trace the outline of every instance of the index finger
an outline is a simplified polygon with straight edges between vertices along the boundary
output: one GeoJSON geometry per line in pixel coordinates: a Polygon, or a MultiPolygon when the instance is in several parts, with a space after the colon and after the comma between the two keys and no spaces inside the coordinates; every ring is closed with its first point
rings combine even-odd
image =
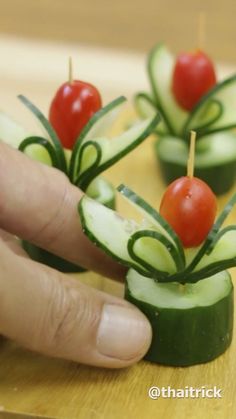
{"type": "Polygon", "coordinates": [[[71,184],[66,176],[58,170],[39,163],[32,160],[20,152],[0,142],[0,227],[11,233],[16,235],[69,261],[110,277],[117,278],[124,276],[125,269],[93,245],[83,234],[77,210],[78,203],[83,194],[81,190],[71,184]]]}

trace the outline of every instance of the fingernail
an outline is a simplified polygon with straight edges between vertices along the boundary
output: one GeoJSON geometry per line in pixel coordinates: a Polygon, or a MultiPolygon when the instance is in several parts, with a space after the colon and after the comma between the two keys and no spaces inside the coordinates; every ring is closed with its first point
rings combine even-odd
{"type": "Polygon", "coordinates": [[[97,348],[100,353],[107,356],[124,360],[140,357],[146,353],[151,342],[151,328],[149,323],[145,316],[140,312],[138,310],[122,306],[105,304],[103,308],[100,324],[98,329],[97,342],[97,348]]]}

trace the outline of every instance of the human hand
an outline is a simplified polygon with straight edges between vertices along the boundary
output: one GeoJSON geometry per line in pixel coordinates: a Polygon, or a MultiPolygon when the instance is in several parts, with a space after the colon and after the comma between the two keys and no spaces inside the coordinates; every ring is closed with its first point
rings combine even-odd
{"type": "Polygon", "coordinates": [[[29,241],[72,262],[110,277],[121,279],[125,274],[124,268],[114,262],[97,248],[83,235],[76,207],[83,193],[71,184],[62,172],[33,161],[21,153],[0,142],[0,321],[0,333],[16,341],[30,349],[52,356],[59,357],[93,365],[114,368],[124,367],[136,362],[144,356],[151,342],[151,327],[144,315],[128,302],[88,287],[77,280],[48,267],[29,259],[21,247],[17,236],[29,241]]]}

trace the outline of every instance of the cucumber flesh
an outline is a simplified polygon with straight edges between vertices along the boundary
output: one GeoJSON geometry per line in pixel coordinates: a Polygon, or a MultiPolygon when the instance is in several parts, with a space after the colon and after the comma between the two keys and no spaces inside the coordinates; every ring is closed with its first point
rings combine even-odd
{"type": "Polygon", "coordinates": [[[79,212],[83,229],[85,233],[90,239],[93,242],[100,247],[107,253],[120,262],[129,267],[133,267],[140,272],[145,273],[145,269],[131,258],[128,251],[128,242],[131,234],[138,230],[138,226],[135,221],[122,218],[119,214],[95,201],[88,197],[84,196],[80,201],[79,206],[79,212]]]}
{"type": "Polygon", "coordinates": [[[78,173],[82,169],[77,166],[81,166],[81,158],[79,150],[86,148],[84,146],[86,142],[91,142],[95,138],[99,138],[105,136],[109,136],[112,127],[116,119],[120,113],[123,108],[126,101],[125,97],[121,96],[116,99],[98,111],[93,116],[86,125],[80,134],[74,146],[71,158],[71,162],[69,170],[69,176],[73,183],[75,183],[78,177],[78,173]]]}
{"type": "MultiPolygon", "coordinates": [[[[17,122],[8,115],[0,111],[0,140],[17,149],[22,141],[26,138],[32,136],[29,132],[17,122]]],[[[30,145],[27,149],[26,154],[33,159],[41,162],[45,164],[51,165],[51,160],[46,150],[42,147],[38,145],[30,145]]]]}
{"type": "MultiPolygon", "coordinates": [[[[200,279],[200,277],[206,277],[212,270],[215,272],[221,270],[220,265],[223,265],[226,269],[236,265],[236,230],[234,225],[232,228],[226,229],[225,233],[220,235],[218,240],[215,241],[213,247],[209,253],[204,254],[192,271],[193,273],[197,273],[197,278],[200,279]]],[[[185,249],[186,265],[186,270],[188,267],[191,263],[201,247],[193,248],[185,249]]]]}
{"type": "Polygon", "coordinates": [[[143,224],[138,224],[133,220],[122,218],[119,214],[84,196],[79,204],[79,210],[82,226],[85,233],[93,242],[104,250],[114,258],[128,267],[132,267],[144,275],[150,276],[154,275],[156,279],[160,280],[172,274],[177,274],[177,270],[183,267],[181,257],[173,243],[159,232],[148,219],[144,219],[143,224]],[[145,229],[143,227],[144,223],[145,229]]]}
{"type": "Polygon", "coordinates": [[[143,216],[145,217],[146,224],[154,227],[154,229],[166,237],[169,241],[170,245],[174,245],[179,254],[180,258],[180,265],[182,269],[185,265],[185,259],[183,247],[181,242],[179,238],[172,228],[165,219],[161,216],[159,212],[157,211],[139,196],[135,193],[129,188],[124,185],[120,185],[117,189],[122,194],[124,198],[128,200],[131,205],[143,216]]]}
{"type": "MultiPolygon", "coordinates": [[[[236,135],[232,132],[221,132],[203,137],[197,141],[195,159],[195,176],[200,178],[210,185],[213,191],[218,195],[225,193],[233,186],[236,176],[236,135]]],[[[164,179],[167,184],[182,176],[186,176],[186,167],[188,156],[188,144],[180,138],[167,136],[158,139],[155,145],[155,151],[162,173],[164,179]]]]}
{"type": "Polygon", "coordinates": [[[22,246],[27,253],[30,257],[33,260],[48,266],[61,272],[66,273],[73,273],[82,272],[86,271],[86,270],[78,265],[72,263],[37,246],[33,244],[26,241],[22,241],[22,246]]]}
{"type": "Polygon", "coordinates": [[[94,115],[88,122],[79,136],[78,140],[78,144],[82,144],[93,139],[105,136],[109,136],[114,123],[117,119],[119,115],[124,108],[124,106],[127,102],[127,100],[124,96],[120,96],[97,112],[94,115]]]}
{"type": "Polygon", "coordinates": [[[133,234],[128,243],[128,250],[131,257],[142,265],[151,271],[153,271],[154,276],[156,272],[156,279],[160,281],[160,277],[164,276],[163,281],[166,276],[176,273],[176,272],[181,263],[180,259],[176,250],[166,237],[157,232],[152,231],[148,230],[140,230],[133,234]]]}
{"type": "Polygon", "coordinates": [[[171,87],[172,77],[175,62],[175,58],[163,44],[159,44],[153,48],[148,58],[148,71],[152,89],[155,99],[157,107],[160,111],[170,134],[175,135],[179,135],[188,117],[188,113],[179,107],[172,93],[171,87]]]}
{"type": "MultiPolygon", "coordinates": [[[[85,196],[84,196],[79,204],[79,211],[83,228],[85,233],[93,242],[119,261],[129,267],[132,267],[144,276],[151,277],[160,282],[171,282],[194,283],[221,271],[236,265],[236,226],[228,227],[220,231],[221,223],[225,218],[235,201],[234,196],[220,216],[203,245],[198,247],[184,250],[184,257],[186,261],[186,267],[183,262],[181,253],[172,240],[172,242],[155,227],[154,223],[150,223],[150,218],[149,207],[147,204],[147,216],[141,224],[121,217],[120,215],[85,196]],[[200,251],[201,257],[198,257],[200,251]]],[[[140,197],[136,196],[138,202],[140,197]]]]}
{"type": "Polygon", "coordinates": [[[209,125],[208,123],[207,132],[209,134],[215,132],[226,130],[230,129],[236,126],[236,118],[235,114],[236,102],[236,74],[224,80],[225,81],[220,82],[203,97],[196,106],[191,113],[185,125],[184,130],[188,132],[189,130],[194,129],[198,130],[197,128],[201,120],[205,110],[205,106],[212,101],[215,101],[222,105],[221,107],[221,111],[218,118],[215,118],[214,122],[209,125]]]}
{"type": "Polygon", "coordinates": [[[115,209],[115,189],[111,183],[105,179],[101,177],[96,177],[90,184],[86,191],[86,194],[91,198],[111,209],[115,209]]]}
{"type": "MultiPolygon", "coordinates": [[[[26,241],[22,241],[22,245],[24,249],[32,259],[36,261],[44,264],[60,271],[61,272],[70,273],[83,272],[87,270],[78,265],[74,264],[35,245],[26,241]]],[[[86,192],[89,195],[94,199],[110,208],[115,208],[115,191],[113,186],[105,179],[98,177],[92,181],[88,188],[86,192]]]]}
{"type": "Polygon", "coordinates": [[[77,175],[78,179],[76,182],[83,190],[88,186],[92,179],[119,160],[144,141],[147,136],[151,134],[161,119],[158,113],[154,117],[139,121],[124,132],[117,136],[112,138],[103,137],[97,138],[93,138],[93,140],[85,142],[82,141],[81,152],[77,175]]]}
{"type": "MultiPolygon", "coordinates": [[[[153,98],[149,95],[147,93],[141,92],[136,95],[134,99],[134,104],[139,116],[143,119],[149,118],[150,117],[154,117],[157,111],[155,102],[153,98]]],[[[163,119],[162,119],[156,128],[155,131],[158,135],[166,135],[168,134],[168,130],[165,123],[163,119]]]]}
{"type": "Polygon", "coordinates": [[[128,271],[125,293],[125,298],[139,308],[147,317],[151,323],[153,332],[152,343],[145,358],[150,361],[163,364],[177,366],[187,366],[207,362],[214,359],[225,351],[231,343],[233,326],[233,286],[229,273],[224,271],[195,284],[187,284],[183,287],[177,283],[165,284],[156,283],[152,279],[142,276],[132,269],[128,271]]]}

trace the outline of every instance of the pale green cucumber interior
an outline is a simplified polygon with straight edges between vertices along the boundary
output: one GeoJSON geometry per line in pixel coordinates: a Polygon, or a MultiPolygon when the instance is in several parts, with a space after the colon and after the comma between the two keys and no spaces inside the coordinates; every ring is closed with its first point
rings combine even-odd
{"type": "Polygon", "coordinates": [[[166,272],[172,274],[176,273],[176,266],[173,259],[170,254],[162,243],[162,242],[157,240],[150,237],[142,237],[136,241],[133,248],[134,253],[142,260],[158,270],[166,272]]]}
{"type": "Polygon", "coordinates": [[[135,202],[133,200],[129,200],[124,194],[122,194],[123,198],[132,206],[136,209],[136,211],[142,215],[143,219],[140,228],[146,229],[155,230],[159,232],[169,239],[176,248],[176,244],[172,237],[169,233],[152,215],[148,210],[143,208],[135,202]]]}
{"type": "MultiPolygon", "coordinates": [[[[225,162],[229,162],[236,159],[236,135],[231,132],[222,132],[203,137],[197,141],[195,159],[195,167],[201,168],[214,166],[225,162]]],[[[179,138],[168,136],[158,140],[157,146],[158,154],[163,161],[185,165],[188,157],[188,144],[179,138]]]]}
{"type": "MultiPolygon", "coordinates": [[[[193,271],[197,271],[213,263],[218,262],[222,262],[225,260],[232,259],[236,257],[236,230],[229,230],[218,240],[213,249],[209,255],[205,254],[197,265],[193,271]]],[[[188,266],[198,251],[199,247],[197,248],[185,249],[186,262],[188,266]]]]}
{"type": "MultiPolygon", "coordinates": [[[[94,145],[96,144],[101,152],[100,161],[96,163],[99,167],[103,165],[120,155],[121,156],[125,151],[125,155],[129,147],[133,146],[145,132],[147,130],[153,119],[152,117],[147,119],[138,121],[127,130],[117,136],[111,138],[105,137],[95,137],[91,140],[93,144],[88,143],[86,148],[86,143],[82,140],[82,145],[83,143],[85,148],[82,154],[82,156],[80,164],[79,173],[81,175],[85,172],[92,167],[96,160],[98,155],[98,152],[94,145]]],[[[91,132],[93,129],[91,127],[91,132]]]]}
{"type": "Polygon", "coordinates": [[[171,86],[174,66],[175,62],[175,57],[170,52],[163,44],[159,44],[156,48],[154,48],[149,57],[149,74],[152,80],[153,88],[157,95],[159,103],[167,116],[173,128],[176,135],[181,132],[181,130],[187,118],[188,114],[187,112],[180,108],[173,95],[171,86]]]}
{"type": "MultiPolygon", "coordinates": [[[[152,268],[158,271],[167,272],[170,276],[182,271],[182,267],[179,268],[180,256],[164,239],[158,236],[152,237],[151,234],[159,231],[152,225],[147,229],[148,220],[146,223],[146,228],[142,229],[142,224],[137,224],[134,220],[124,219],[114,211],[105,207],[85,196],[82,200],[80,206],[82,212],[83,222],[88,235],[92,235],[97,244],[120,260],[130,262],[132,266],[143,266],[149,277],[152,272],[152,268]],[[132,235],[140,231],[140,236],[133,239],[132,235]],[[132,246],[132,254],[128,248],[128,244],[132,246]],[[149,235],[145,237],[145,232],[149,235]]],[[[192,272],[197,272],[212,265],[226,261],[231,261],[230,266],[236,262],[236,229],[225,232],[214,245],[214,247],[210,254],[205,254],[194,268],[192,272]]],[[[195,248],[185,249],[186,269],[198,252],[201,246],[195,248]]]]}
{"type": "Polygon", "coordinates": [[[98,152],[96,148],[93,144],[88,143],[81,153],[81,159],[79,171],[80,175],[81,175],[95,164],[97,158],[98,152]]]}
{"type": "MultiPolygon", "coordinates": [[[[27,130],[9,116],[4,113],[0,112],[0,140],[17,149],[22,141],[26,138],[32,135],[31,133],[27,132],[27,130]]],[[[51,165],[50,157],[45,149],[39,145],[30,145],[26,150],[26,154],[33,159],[37,160],[45,164],[51,165]]]]}
{"type": "MultiPolygon", "coordinates": [[[[144,95],[140,94],[136,95],[135,100],[135,104],[136,110],[137,110],[140,117],[144,119],[152,117],[153,118],[156,114],[157,110],[155,104],[150,101],[154,101],[154,99],[150,97],[149,101],[149,96],[145,93],[144,95]]],[[[163,135],[167,135],[168,131],[163,120],[161,120],[158,125],[157,128],[159,134],[163,135]]]]}
{"type": "Polygon", "coordinates": [[[224,298],[229,293],[232,288],[231,278],[228,272],[224,271],[193,284],[188,283],[183,286],[178,283],[174,282],[166,284],[162,283],[158,283],[151,279],[141,275],[131,268],[127,275],[127,281],[129,290],[133,298],[152,305],[158,308],[189,309],[195,307],[200,307],[209,306],[224,298]]]}
{"type": "Polygon", "coordinates": [[[86,191],[86,192],[91,198],[96,200],[96,201],[101,203],[104,204],[113,200],[114,198],[115,193],[114,188],[110,182],[109,182],[105,179],[101,177],[96,177],[90,184],[86,191]]]}
{"type": "Polygon", "coordinates": [[[84,222],[86,226],[87,231],[92,234],[94,239],[104,248],[115,256],[122,260],[132,262],[132,260],[127,249],[127,244],[131,233],[136,231],[138,227],[136,223],[132,220],[127,220],[123,218],[114,211],[87,197],[84,197],[81,202],[81,210],[82,208],[84,222]]]}
{"type": "MultiPolygon", "coordinates": [[[[201,125],[201,122],[204,118],[204,112],[206,107],[211,100],[217,100],[222,103],[223,107],[221,116],[215,122],[211,124],[210,129],[219,129],[225,126],[235,125],[236,121],[235,111],[236,107],[236,78],[232,77],[229,82],[225,82],[219,90],[213,91],[209,98],[197,107],[194,113],[190,123],[188,126],[189,129],[194,129],[196,126],[201,125]]],[[[212,110],[214,114],[214,109],[212,109],[212,110]]]]}
{"type": "Polygon", "coordinates": [[[109,136],[111,129],[119,114],[123,108],[125,103],[126,103],[126,99],[124,98],[120,98],[120,101],[114,106],[105,113],[102,117],[97,119],[95,123],[92,126],[87,132],[85,136],[82,139],[81,144],[85,143],[85,142],[93,140],[95,138],[106,136],[110,137],[109,136]]]}

